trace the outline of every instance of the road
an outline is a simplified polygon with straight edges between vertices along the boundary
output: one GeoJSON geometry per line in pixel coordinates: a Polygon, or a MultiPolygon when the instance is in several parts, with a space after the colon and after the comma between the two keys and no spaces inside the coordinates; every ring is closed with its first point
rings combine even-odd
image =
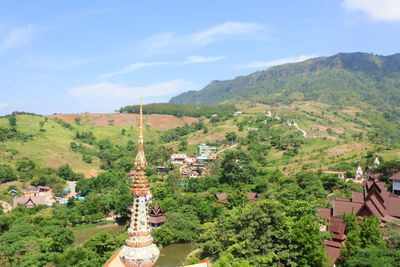
{"type": "Polygon", "coordinates": [[[297,129],[302,132],[303,136],[303,137],[307,137],[307,132],[304,130],[300,128],[299,127],[297,124],[298,123],[293,123],[293,124],[296,128],[297,129]]]}
{"type": "Polygon", "coordinates": [[[240,143],[235,143],[237,144],[234,144],[221,150],[215,153],[218,154],[228,149],[230,149],[235,147],[240,143]]]}

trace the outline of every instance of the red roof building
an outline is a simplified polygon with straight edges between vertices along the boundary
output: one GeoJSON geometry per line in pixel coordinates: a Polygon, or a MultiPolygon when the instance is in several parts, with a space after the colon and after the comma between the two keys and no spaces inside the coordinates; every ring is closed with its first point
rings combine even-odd
{"type": "Polygon", "coordinates": [[[325,249],[329,259],[328,258],[328,262],[329,266],[333,266],[335,263],[340,254],[340,250],[342,246],[342,244],[338,242],[335,241],[325,240],[325,245],[326,245],[325,249]]]}
{"type": "Polygon", "coordinates": [[[46,203],[46,197],[44,196],[21,196],[23,197],[18,197],[13,199],[13,204],[14,208],[15,208],[20,205],[24,206],[28,208],[31,208],[37,205],[45,205],[46,203]]]}
{"type": "Polygon", "coordinates": [[[221,192],[223,193],[219,193],[215,194],[215,197],[219,200],[224,203],[226,203],[228,199],[227,193],[225,192],[221,192]]]}
{"type": "Polygon", "coordinates": [[[155,204],[153,207],[149,217],[149,223],[152,228],[157,228],[161,226],[166,220],[167,219],[166,216],[163,215],[162,210],[159,204],[155,204]]]}
{"type": "Polygon", "coordinates": [[[253,202],[259,201],[258,200],[258,194],[255,192],[247,192],[247,197],[248,201],[253,202]]]}

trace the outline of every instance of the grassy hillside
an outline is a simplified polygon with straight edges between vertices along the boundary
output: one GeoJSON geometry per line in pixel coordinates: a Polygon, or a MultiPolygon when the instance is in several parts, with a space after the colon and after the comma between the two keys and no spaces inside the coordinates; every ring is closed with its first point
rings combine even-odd
{"type": "Polygon", "coordinates": [[[396,142],[400,142],[400,54],[389,56],[380,56],[362,53],[351,53],[349,54],[340,54],[330,57],[323,57],[311,59],[303,62],[272,67],[264,71],[256,72],[247,76],[242,76],[226,81],[214,81],[203,89],[199,91],[191,91],[172,98],[169,102],[174,103],[194,105],[203,105],[213,103],[228,102],[246,99],[268,104],[279,103],[283,105],[288,105],[296,101],[315,101],[329,105],[332,111],[351,109],[358,109],[360,118],[373,127],[370,135],[380,135],[379,139],[385,139],[389,137],[396,142]]]}
{"type": "MultiPolygon", "coordinates": [[[[81,141],[76,139],[76,133],[88,132],[92,132],[96,140],[100,140],[105,139],[116,145],[125,146],[130,141],[136,142],[138,131],[138,115],[128,114],[63,114],[46,117],[38,115],[18,114],[16,116],[17,125],[16,132],[29,137],[24,140],[14,138],[0,142],[0,164],[5,163],[11,163],[12,166],[19,160],[26,158],[31,159],[37,164],[41,166],[56,168],[63,165],[68,164],[76,171],[82,173],[88,177],[96,175],[99,170],[100,162],[97,157],[93,157],[93,161],[90,164],[82,160],[82,154],[71,150],[70,146],[72,141],[78,143],[81,141]],[[41,131],[40,121],[44,123],[41,131]]],[[[144,131],[145,137],[147,142],[158,142],[159,136],[164,130],[198,121],[194,118],[177,118],[173,116],[163,115],[145,115],[144,120],[145,126],[144,131]]],[[[9,121],[7,117],[2,117],[0,120],[0,127],[9,128],[9,121]]],[[[82,145],[93,150],[99,150],[95,146],[83,142],[82,145]]]]}

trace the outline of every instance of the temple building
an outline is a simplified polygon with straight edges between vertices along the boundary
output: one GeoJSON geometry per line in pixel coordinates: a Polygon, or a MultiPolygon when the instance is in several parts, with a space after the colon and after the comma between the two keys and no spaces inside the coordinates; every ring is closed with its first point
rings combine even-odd
{"type": "Polygon", "coordinates": [[[356,172],[355,179],[358,181],[362,181],[363,179],[363,175],[364,177],[363,172],[361,166],[359,165],[357,170],[356,172]]]}
{"type": "Polygon", "coordinates": [[[377,154],[374,162],[374,167],[378,167],[380,164],[379,158],[377,154]]]}
{"type": "Polygon", "coordinates": [[[161,226],[165,222],[167,218],[163,214],[162,210],[159,204],[155,204],[153,207],[151,212],[150,213],[149,222],[151,227],[153,228],[157,228],[161,226]]]}
{"type": "Polygon", "coordinates": [[[151,228],[149,224],[148,207],[152,200],[152,197],[145,170],[147,165],[143,145],[143,125],[142,102],[141,98],[140,103],[139,132],[138,151],[135,161],[135,167],[136,171],[130,173],[130,178],[133,178],[131,189],[133,196],[133,205],[129,208],[131,215],[130,227],[128,229],[128,237],[126,240],[124,245],[114,253],[112,257],[105,263],[104,267],[150,267],[155,264],[159,256],[159,250],[153,242],[153,239],[151,235],[151,228]]]}

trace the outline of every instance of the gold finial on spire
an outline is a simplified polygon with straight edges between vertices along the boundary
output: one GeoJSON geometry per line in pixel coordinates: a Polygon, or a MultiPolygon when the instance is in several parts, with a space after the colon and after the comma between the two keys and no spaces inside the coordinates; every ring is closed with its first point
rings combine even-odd
{"type": "Polygon", "coordinates": [[[139,143],[143,143],[143,121],[142,104],[142,97],[140,97],[140,108],[139,125],[139,143]]]}

